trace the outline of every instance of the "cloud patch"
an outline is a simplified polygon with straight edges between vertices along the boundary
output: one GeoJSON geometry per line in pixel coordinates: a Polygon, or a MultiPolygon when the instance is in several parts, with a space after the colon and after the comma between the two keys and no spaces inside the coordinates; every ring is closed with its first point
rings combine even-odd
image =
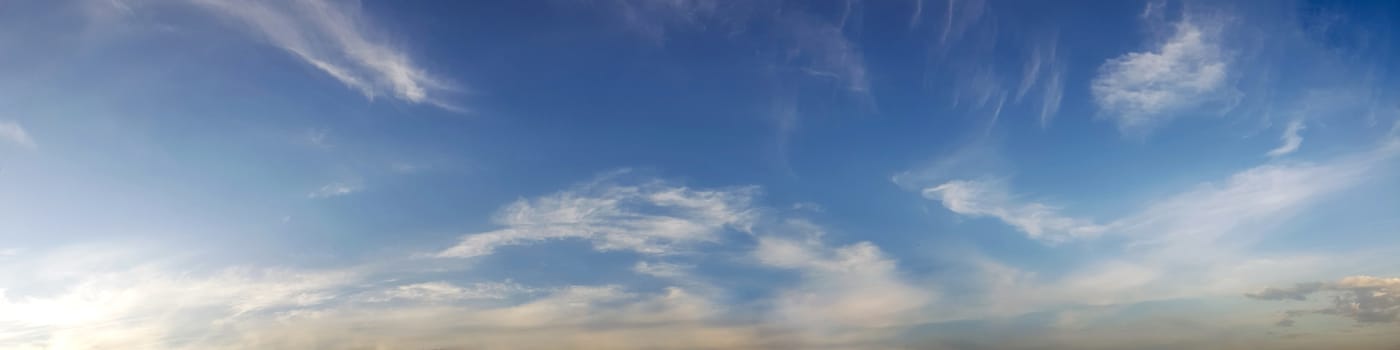
{"type": "Polygon", "coordinates": [[[1107,228],[1087,220],[1068,217],[1060,214],[1058,208],[1040,202],[1019,202],[1012,197],[1000,182],[988,180],[953,180],[937,186],[924,189],[921,193],[925,198],[941,202],[945,208],[955,213],[976,217],[991,217],[999,219],[1025,233],[1031,238],[1050,242],[1059,242],[1077,238],[1091,237],[1103,233],[1107,228]]]}
{"type": "Polygon", "coordinates": [[[1306,128],[1300,120],[1296,120],[1289,123],[1281,137],[1282,144],[1266,153],[1270,157],[1277,157],[1289,154],[1294,152],[1301,146],[1302,138],[1299,133],[1306,128]]]}
{"type": "Polygon", "coordinates": [[[849,332],[848,337],[878,329],[910,323],[918,315],[914,314],[932,300],[931,293],[920,290],[902,280],[897,274],[894,261],[885,256],[879,248],[867,241],[839,247],[829,247],[814,239],[793,239],[768,237],[761,239],[753,255],[762,263],[770,266],[801,271],[804,276],[804,284],[782,292],[778,299],[777,314],[784,322],[804,325],[803,329],[820,332],[849,332]]]}
{"type": "Polygon", "coordinates": [[[2,140],[21,147],[31,149],[37,148],[37,145],[24,128],[16,122],[6,121],[0,121],[0,140],[2,140]]]}
{"type": "Polygon", "coordinates": [[[1324,283],[1320,282],[1300,283],[1292,287],[1278,288],[1267,288],[1259,292],[1246,294],[1246,297],[1259,300],[1285,300],[1304,301],[1314,295],[1327,295],[1329,300],[1318,308],[1288,310],[1279,325],[1292,325],[1296,317],[1307,315],[1326,315],[1350,319],[1361,324],[1395,323],[1400,320],[1400,278],[1387,278],[1368,276],[1349,276],[1334,282],[1324,283]]]}
{"type": "Polygon", "coordinates": [[[363,190],[363,185],[357,182],[346,181],[336,182],[325,185],[307,194],[307,198],[328,198],[346,196],[359,192],[363,190]]]}
{"type": "Polygon", "coordinates": [[[497,247],[530,244],[559,239],[580,239],[590,241],[598,251],[622,250],[655,255],[665,255],[694,244],[719,240],[718,235],[725,229],[747,230],[756,216],[750,202],[758,189],[750,187],[712,190],[700,190],[671,185],[657,181],[634,184],[616,183],[610,176],[563,191],[532,199],[520,199],[497,213],[494,221],[504,227],[497,230],[466,235],[454,246],[439,252],[435,256],[446,258],[468,258],[491,254],[497,247]]]}
{"type": "Polygon", "coordinates": [[[1173,34],[1153,50],[1129,53],[1109,60],[1104,63],[1091,83],[1091,92],[1100,111],[1117,122],[1123,132],[1143,132],[1168,121],[1182,112],[1220,98],[1229,91],[1228,78],[1230,64],[1221,47],[1219,30],[1187,19],[1175,24],[1173,34]]]}

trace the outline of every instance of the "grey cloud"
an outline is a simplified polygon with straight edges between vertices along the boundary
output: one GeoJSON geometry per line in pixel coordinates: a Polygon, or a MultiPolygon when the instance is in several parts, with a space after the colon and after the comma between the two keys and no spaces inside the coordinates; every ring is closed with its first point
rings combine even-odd
{"type": "Polygon", "coordinates": [[[1387,323],[1394,323],[1400,319],[1400,278],[1384,278],[1368,276],[1350,276],[1334,282],[1326,283],[1319,282],[1301,283],[1290,288],[1268,288],[1258,293],[1245,294],[1247,297],[1264,300],[1303,300],[1312,295],[1326,295],[1330,297],[1325,304],[1315,308],[1289,310],[1285,312],[1286,318],[1279,323],[1286,321],[1291,325],[1293,318],[1309,314],[1326,315],[1347,318],[1362,324],[1387,323]]]}
{"type": "Polygon", "coordinates": [[[1282,288],[1276,288],[1270,287],[1256,293],[1248,293],[1246,296],[1253,299],[1268,300],[1306,300],[1307,296],[1318,291],[1322,290],[1325,285],[1319,282],[1311,283],[1300,283],[1292,287],[1282,288]]]}

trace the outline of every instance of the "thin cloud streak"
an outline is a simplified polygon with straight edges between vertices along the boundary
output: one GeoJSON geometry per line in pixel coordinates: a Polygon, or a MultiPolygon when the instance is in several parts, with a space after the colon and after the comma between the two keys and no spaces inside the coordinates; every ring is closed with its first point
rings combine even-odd
{"type": "Polygon", "coordinates": [[[1282,144],[1266,153],[1270,157],[1278,157],[1295,152],[1300,146],[1303,140],[1299,133],[1306,128],[1299,119],[1289,123],[1283,134],[1281,136],[1282,144]]]}
{"type": "Polygon", "coordinates": [[[387,95],[411,103],[425,103],[456,112],[465,111],[440,96],[455,89],[443,79],[433,75],[413,63],[408,54],[387,44],[374,33],[356,5],[322,0],[307,0],[286,2],[266,1],[191,0],[196,4],[242,23],[255,33],[267,39],[269,43],[291,53],[300,59],[372,99],[382,95],[387,95]]]}
{"type": "Polygon", "coordinates": [[[345,196],[359,192],[363,190],[363,186],[355,182],[335,182],[323,186],[307,195],[308,198],[327,198],[345,196]]]}

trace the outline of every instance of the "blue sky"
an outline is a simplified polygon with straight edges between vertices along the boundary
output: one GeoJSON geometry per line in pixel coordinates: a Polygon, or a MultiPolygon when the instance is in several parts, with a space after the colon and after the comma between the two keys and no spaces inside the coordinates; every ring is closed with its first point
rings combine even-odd
{"type": "Polygon", "coordinates": [[[793,1],[385,1],[73,0],[0,3],[0,229],[0,349],[144,348],[751,349],[1118,349],[1387,348],[1400,339],[1400,106],[1395,3],[1384,2],[1270,1],[1237,2],[793,1]]]}

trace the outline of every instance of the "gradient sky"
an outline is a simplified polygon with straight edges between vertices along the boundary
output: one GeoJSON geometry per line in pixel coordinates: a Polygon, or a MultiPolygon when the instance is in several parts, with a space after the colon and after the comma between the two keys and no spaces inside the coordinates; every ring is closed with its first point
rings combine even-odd
{"type": "Polygon", "coordinates": [[[1400,5],[1390,1],[769,1],[655,0],[407,1],[267,0],[0,0],[0,349],[1210,349],[1393,349],[1400,341],[1400,180],[1400,5]]]}

